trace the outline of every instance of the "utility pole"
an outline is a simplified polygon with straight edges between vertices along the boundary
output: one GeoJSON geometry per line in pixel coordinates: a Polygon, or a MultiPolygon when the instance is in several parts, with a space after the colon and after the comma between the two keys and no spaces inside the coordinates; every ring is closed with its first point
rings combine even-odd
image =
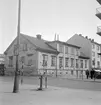
{"type": "Polygon", "coordinates": [[[19,0],[18,11],[18,20],[17,33],[17,45],[16,49],[17,47],[16,52],[17,50],[16,55],[16,66],[15,75],[14,82],[13,93],[17,93],[19,90],[19,62],[18,64],[19,60],[19,43],[20,29],[20,13],[21,9],[20,11],[21,5],[21,0],[19,0]]]}

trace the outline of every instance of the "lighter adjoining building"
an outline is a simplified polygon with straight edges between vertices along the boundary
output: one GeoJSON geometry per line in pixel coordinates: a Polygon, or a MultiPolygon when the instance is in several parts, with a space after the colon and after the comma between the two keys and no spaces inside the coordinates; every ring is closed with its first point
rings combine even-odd
{"type": "Polygon", "coordinates": [[[100,58],[101,50],[101,44],[98,43],[94,41],[95,40],[87,37],[88,36],[85,37],[80,34],[78,34],[80,35],[76,34],[70,38],[67,42],[67,43],[72,44],[74,44],[81,47],[80,51],[84,53],[84,54],[90,58],[89,61],[89,66],[90,70],[93,68],[101,68],[101,56],[100,58]]]}

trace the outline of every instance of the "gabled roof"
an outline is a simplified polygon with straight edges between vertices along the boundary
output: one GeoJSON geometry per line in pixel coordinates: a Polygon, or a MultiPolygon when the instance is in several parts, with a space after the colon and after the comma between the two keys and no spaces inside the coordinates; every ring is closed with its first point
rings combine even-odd
{"type": "MultiPolygon", "coordinates": [[[[60,53],[58,51],[51,46],[50,46],[46,43],[48,42],[42,39],[39,39],[35,37],[30,36],[22,34],[19,35],[21,36],[27,40],[33,45],[35,45],[33,46],[37,49],[36,50],[44,52],[53,53],[58,54],[56,53],[60,53]]],[[[15,42],[16,38],[14,40],[7,49],[4,53],[6,54],[6,53],[10,48],[13,44],[15,42]]]]}
{"type": "Polygon", "coordinates": [[[55,40],[57,41],[51,41],[47,43],[51,43],[50,44],[55,42],[60,43],[64,45],[70,46],[71,47],[75,47],[80,49],[81,47],[76,45],[70,44],[66,42],[55,40]]]}
{"type": "Polygon", "coordinates": [[[21,35],[31,42],[36,48],[36,50],[39,50],[44,52],[53,53],[58,53],[57,50],[47,44],[47,41],[43,40],[44,39],[39,39],[35,37],[30,36],[22,34],[21,35]]]}

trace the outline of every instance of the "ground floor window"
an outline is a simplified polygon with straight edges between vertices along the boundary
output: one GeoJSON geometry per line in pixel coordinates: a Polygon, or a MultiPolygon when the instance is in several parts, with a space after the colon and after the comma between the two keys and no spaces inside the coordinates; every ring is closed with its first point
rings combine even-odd
{"type": "Polygon", "coordinates": [[[65,67],[68,67],[69,65],[69,58],[65,58],[65,67]]]}
{"type": "Polygon", "coordinates": [[[43,56],[43,62],[42,66],[45,67],[43,66],[47,66],[48,57],[49,56],[45,54],[41,55],[43,56]]]}
{"type": "Polygon", "coordinates": [[[63,67],[63,57],[59,57],[59,68],[63,67]]]}
{"type": "Polygon", "coordinates": [[[97,63],[98,69],[100,66],[100,62],[98,60],[97,63]]]}
{"type": "Polygon", "coordinates": [[[9,67],[13,67],[13,56],[9,56],[9,67]]]}
{"type": "Polygon", "coordinates": [[[51,65],[52,67],[56,66],[56,56],[51,56],[51,65]]]}
{"type": "Polygon", "coordinates": [[[71,58],[71,67],[74,67],[74,58],[71,58]]]}
{"type": "Polygon", "coordinates": [[[80,60],[76,59],[76,68],[79,68],[79,64],[78,66],[79,61],[80,60]]]}
{"type": "Polygon", "coordinates": [[[83,68],[83,60],[80,60],[81,66],[79,67],[83,68]]]}

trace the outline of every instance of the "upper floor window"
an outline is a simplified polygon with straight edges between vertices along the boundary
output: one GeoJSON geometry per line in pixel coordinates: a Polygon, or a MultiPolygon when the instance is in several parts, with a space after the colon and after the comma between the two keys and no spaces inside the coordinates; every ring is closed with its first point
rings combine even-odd
{"type": "Polygon", "coordinates": [[[56,56],[51,56],[51,66],[55,66],[56,64],[56,56]]]}
{"type": "Polygon", "coordinates": [[[63,45],[59,44],[59,50],[62,54],[63,52],[63,45]]]}
{"type": "Polygon", "coordinates": [[[92,56],[95,56],[95,52],[92,51],[92,56]]]}
{"type": "Polygon", "coordinates": [[[69,53],[69,49],[66,45],[65,49],[65,53],[68,54],[69,53]]]}
{"type": "Polygon", "coordinates": [[[71,47],[71,54],[74,54],[74,49],[75,48],[71,47]]]}
{"type": "Polygon", "coordinates": [[[78,57],[79,53],[79,49],[76,49],[76,54],[78,57]]]}
{"type": "Polygon", "coordinates": [[[65,58],[65,67],[68,67],[69,65],[69,58],[65,58]]]}
{"type": "Polygon", "coordinates": [[[99,45],[97,45],[97,50],[99,50],[99,45]]]}
{"type": "Polygon", "coordinates": [[[47,66],[48,57],[49,56],[44,54],[42,55],[43,57],[43,65],[41,66],[47,66]]]}
{"type": "Polygon", "coordinates": [[[92,46],[93,50],[95,48],[95,44],[93,42],[92,46]]]}
{"type": "Polygon", "coordinates": [[[28,49],[27,43],[24,43],[23,46],[23,51],[27,51],[28,49]]]}
{"type": "Polygon", "coordinates": [[[9,56],[9,67],[13,67],[13,56],[9,56]]]}

